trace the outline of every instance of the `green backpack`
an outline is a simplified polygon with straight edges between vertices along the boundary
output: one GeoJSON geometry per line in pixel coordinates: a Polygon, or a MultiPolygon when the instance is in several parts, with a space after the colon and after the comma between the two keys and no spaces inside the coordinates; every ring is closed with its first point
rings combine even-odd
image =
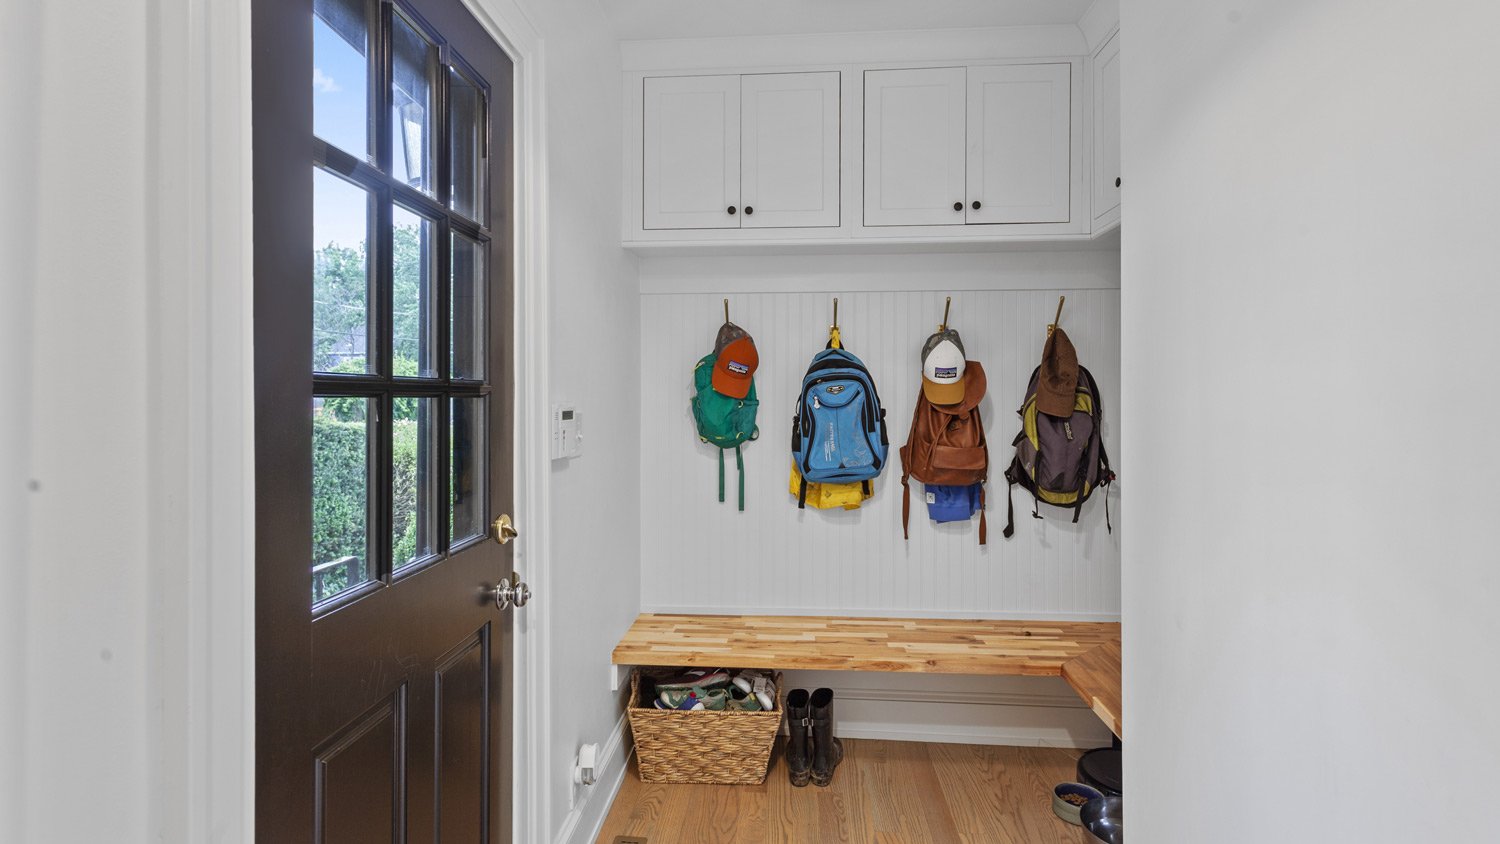
{"type": "Polygon", "coordinates": [[[712,375],[717,355],[711,352],[697,363],[694,370],[694,395],[691,402],[697,432],[702,442],[719,447],[719,502],[725,501],[725,480],[724,449],[735,448],[739,480],[739,510],[744,511],[744,497],[743,458],[739,448],[742,443],[754,440],[759,436],[755,420],[759,404],[753,380],[745,399],[736,399],[717,392],[712,388],[712,375]]]}

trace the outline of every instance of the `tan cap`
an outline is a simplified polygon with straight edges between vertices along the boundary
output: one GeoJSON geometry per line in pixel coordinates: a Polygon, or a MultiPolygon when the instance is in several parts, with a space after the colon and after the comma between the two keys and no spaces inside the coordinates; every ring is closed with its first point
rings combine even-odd
{"type": "Polygon", "coordinates": [[[1055,417],[1070,417],[1074,411],[1079,372],[1076,350],[1063,329],[1057,328],[1049,336],[1045,342],[1039,374],[1036,404],[1039,411],[1055,417]]]}

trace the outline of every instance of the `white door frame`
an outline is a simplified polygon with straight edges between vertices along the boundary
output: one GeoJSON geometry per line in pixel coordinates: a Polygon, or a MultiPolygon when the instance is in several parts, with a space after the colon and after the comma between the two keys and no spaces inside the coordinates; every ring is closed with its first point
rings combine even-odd
{"type": "MultiPolygon", "coordinates": [[[[159,178],[146,206],[151,218],[151,263],[160,295],[146,306],[161,339],[152,354],[163,360],[194,361],[186,382],[159,384],[152,396],[160,407],[180,409],[181,427],[151,444],[157,464],[150,529],[155,537],[176,538],[156,559],[162,583],[181,585],[152,598],[150,638],[157,656],[151,679],[161,717],[152,728],[151,840],[252,843],[254,839],[255,704],[254,517],[250,0],[154,0],[150,149],[159,178]]],[[[553,770],[543,750],[551,719],[536,700],[549,681],[548,452],[544,411],[548,406],[546,248],[546,144],[542,42],[518,0],[462,0],[515,63],[517,184],[516,317],[518,330],[516,415],[517,517],[523,533],[515,563],[539,597],[514,619],[513,841],[540,841],[546,837],[546,787],[553,770]]]]}

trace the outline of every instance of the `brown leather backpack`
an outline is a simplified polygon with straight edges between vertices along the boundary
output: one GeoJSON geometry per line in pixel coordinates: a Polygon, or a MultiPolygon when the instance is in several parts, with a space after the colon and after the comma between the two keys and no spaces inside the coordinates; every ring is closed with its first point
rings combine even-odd
{"type": "MultiPolygon", "coordinates": [[[[978,407],[985,394],[987,382],[983,367],[979,362],[970,360],[966,364],[964,373],[965,399],[959,405],[933,405],[920,389],[907,442],[900,450],[903,472],[903,535],[909,539],[910,496],[908,482],[912,478],[923,483],[962,486],[986,483],[988,475],[988,454],[986,438],[978,407]]],[[[987,526],[984,509],[984,489],[981,485],[979,542],[982,546],[987,540],[987,526]]]]}

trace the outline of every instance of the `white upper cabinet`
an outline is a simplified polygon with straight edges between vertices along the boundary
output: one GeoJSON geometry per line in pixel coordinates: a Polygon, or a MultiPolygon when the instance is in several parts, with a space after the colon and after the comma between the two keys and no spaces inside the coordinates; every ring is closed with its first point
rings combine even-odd
{"type": "Polygon", "coordinates": [[[864,225],[870,226],[921,225],[956,225],[965,223],[966,153],[966,69],[962,67],[912,69],[872,70],[864,73],[864,225]]]}
{"type": "Polygon", "coordinates": [[[739,228],[740,224],[740,77],[736,75],[644,78],[643,228],[647,229],[739,228]]]}
{"type": "Polygon", "coordinates": [[[824,72],[644,78],[643,98],[642,201],[645,230],[799,227],[839,227],[840,73],[824,72]]]}
{"type": "Polygon", "coordinates": [[[1073,166],[1072,63],[1050,63],[867,71],[865,75],[865,226],[1070,223],[1073,166]]]}
{"type": "Polygon", "coordinates": [[[1065,223],[1070,220],[1071,108],[1071,63],[981,66],[967,68],[968,134],[966,217],[968,223],[1065,223]]]}
{"type": "Polygon", "coordinates": [[[621,241],[642,254],[754,250],[835,251],[855,244],[899,250],[998,249],[1031,242],[1084,243],[1119,226],[1119,82],[1117,21],[1108,20],[1111,5],[1101,1],[1087,24],[1002,33],[912,32],[910,43],[857,34],[772,45],[760,40],[641,42],[625,51],[621,241]]]}
{"type": "Polygon", "coordinates": [[[740,169],[741,228],[807,227],[837,227],[840,223],[840,74],[836,72],[749,74],[740,77],[741,124],[740,169]]]}
{"type": "Polygon", "coordinates": [[[1100,48],[1094,57],[1093,160],[1093,194],[1094,230],[1098,231],[1119,222],[1121,181],[1120,168],[1120,110],[1119,33],[1115,32],[1100,48]]]}

